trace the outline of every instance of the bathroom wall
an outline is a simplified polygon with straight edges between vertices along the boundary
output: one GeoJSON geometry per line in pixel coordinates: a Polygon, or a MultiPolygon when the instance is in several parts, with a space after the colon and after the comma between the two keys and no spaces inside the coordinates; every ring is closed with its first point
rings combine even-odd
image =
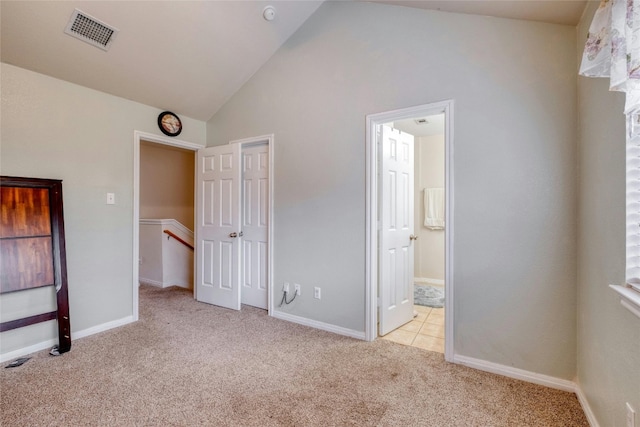
{"type": "Polygon", "coordinates": [[[414,277],[416,283],[426,283],[440,285],[444,284],[445,257],[445,249],[444,230],[433,230],[424,226],[425,211],[424,200],[424,188],[443,188],[445,184],[444,164],[445,160],[444,134],[437,135],[420,137],[415,139],[415,187],[414,191],[415,221],[415,233],[419,238],[415,242],[414,277]]]}

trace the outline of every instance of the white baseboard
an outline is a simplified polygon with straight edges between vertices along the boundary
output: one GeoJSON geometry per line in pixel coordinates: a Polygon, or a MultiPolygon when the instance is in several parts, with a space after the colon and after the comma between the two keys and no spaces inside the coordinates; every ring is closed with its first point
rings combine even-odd
{"type": "Polygon", "coordinates": [[[414,279],[414,283],[417,284],[426,284],[443,287],[445,285],[445,281],[440,279],[424,278],[415,277],[414,279]]]}
{"type": "Polygon", "coordinates": [[[307,326],[329,332],[362,340],[365,340],[365,331],[358,331],[318,321],[313,320],[279,311],[273,310],[270,316],[283,320],[307,326]]]}
{"type": "Polygon", "coordinates": [[[599,427],[599,424],[590,406],[586,397],[579,384],[576,384],[575,392],[584,412],[587,419],[591,427],[599,427]]]}
{"type": "Polygon", "coordinates": [[[44,341],[23,348],[8,352],[9,353],[0,354],[0,363],[15,359],[23,356],[37,352],[48,349],[58,344],[58,339],[52,339],[44,341]]]}
{"type": "MultiPolygon", "coordinates": [[[[58,344],[58,339],[50,339],[0,355],[0,363],[40,351],[50,348],[58,344]]],[[[73,341],[85,337],[133,322],[133,316],[127,316],[127,317],[104,323],[96,326],[72,333],[72,349],[73,347],[73,341]]]]}
{"type": "Polygon", "coordinates": [[[133,316],[128,316],[123,318],[108,322],[89,328],[76,332],[72,332],[72,339],[78,339],[82,338],[98,333],[102,332],[134,322],[133,316]]]}
{"type": "Polygon", "coordinates": [[[522,380],[528,382],[537,384],[552,388],[570,392],[576,392],[576,384],[572,381],[549,376],[520,369],[495,363],[460,355],[454,355],[453,362],[476,369],[501,375],[511,378],[522,380]]]}
{"type": "Polygon", "coordinates": [[[144,284],[156,287],[164,288],[165,286],[163,282],[158,281],[141,277],[139,277],[139,282],[142,284],[144,284]]]}
{"type": "Polygon", "coordinates": [[[455,355],[453,361],[455,363],[470,367],[476,369],[524,381],[541,385],[552,388],[575,393],[580,404],[591,427],[600,427],[598,422],[580,386],[575,382],[532,372],[465,356],[455,355]]]}
{"type": "Polygon", "coordinates": [[[186,289],[193,289],[193,287],[187,284],[188,285],[181,284],[167,283],[139,277],[139,283],[144,284],[152,286],[161,288],[165,288],[175,286],[180,287],[186,289]]]}

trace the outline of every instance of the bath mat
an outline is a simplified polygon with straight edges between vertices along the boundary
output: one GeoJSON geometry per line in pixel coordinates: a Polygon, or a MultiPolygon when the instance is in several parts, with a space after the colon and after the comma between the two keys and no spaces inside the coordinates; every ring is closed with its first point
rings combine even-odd
{"type": "Polygon", "coordinates": [[[422,285],[414,284],[414,304],[424,306],[435,308],[442,308],[444,305],[444,290],[445,289],[428,285],[422,285]]]}

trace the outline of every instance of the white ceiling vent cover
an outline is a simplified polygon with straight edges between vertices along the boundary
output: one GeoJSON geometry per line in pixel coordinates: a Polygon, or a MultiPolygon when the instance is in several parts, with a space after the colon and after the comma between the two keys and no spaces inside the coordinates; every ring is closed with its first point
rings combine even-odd
{"type": "Polygon", "coordinates": [[[69,35],[102,49],[107,51],[116,35],[119,30],[104,23],[77,9],[75,9],[64,32],[69,35]]]}

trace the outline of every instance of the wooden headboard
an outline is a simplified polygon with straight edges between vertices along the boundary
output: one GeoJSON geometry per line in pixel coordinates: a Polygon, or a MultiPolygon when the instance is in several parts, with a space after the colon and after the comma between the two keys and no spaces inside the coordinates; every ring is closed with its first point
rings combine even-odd
{"type": "Polygon", "coordinates": [[[62,181],[47,179],[10,177],[0,176],[0,293],[17,292],[40,287],[54,286],[56,291],[57,310],[0,323],[0,332],[6,331],[42,322],[56,319],[58,324],[59,344],[51,354],[68,352],[71,345],[63,213],[62,181]]]}

